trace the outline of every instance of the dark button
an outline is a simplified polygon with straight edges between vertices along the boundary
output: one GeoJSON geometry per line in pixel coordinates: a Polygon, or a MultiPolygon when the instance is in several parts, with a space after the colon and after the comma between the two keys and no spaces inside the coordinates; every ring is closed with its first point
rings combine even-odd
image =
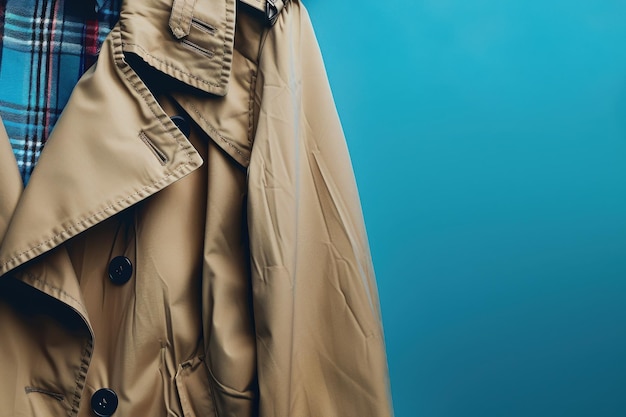
{"type": "Polygon", "coordinates": [[[176,116],[171,117],[171,119],[181,132],[187,137],[189,137],[190,133],[190,125],[188,121],[183,117],[178,115],[176,116]]]}
{"type": "Polygon", "coordinates": [[[124,284],[129,281],[132,275],[133,269],[131,261],[127,258],[123,256],[117,256],[110,261],[109,268],[109,277],[113,284],[120,285],[124,284]]]}
{"type": "Polygon", "coordinates": [[[103,388],[98,390],[92,395],[91,400],[91,406],[94,413],[99,417],[109,417],[113,415],[117,408],[118,404],[118,398],[115,392],[108,388],[103,388]]]}

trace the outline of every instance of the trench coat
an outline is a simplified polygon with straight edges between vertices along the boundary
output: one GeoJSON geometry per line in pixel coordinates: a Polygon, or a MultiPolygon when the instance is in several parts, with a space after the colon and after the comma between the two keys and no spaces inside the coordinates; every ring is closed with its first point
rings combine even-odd
{"type": "Polygon", "coordinates": [[[360,204],[347,148],[309,18],[300,1],[222,0],[128,0],[123,6],[120,21],[105,41],[96,64],[79,81],[42,154],[27,187],[23,187],[3,127],[0,132],[0,417],[110,416],[193,417],[357,417],[391,415],[386,358],[376,286],[360,204]]]}

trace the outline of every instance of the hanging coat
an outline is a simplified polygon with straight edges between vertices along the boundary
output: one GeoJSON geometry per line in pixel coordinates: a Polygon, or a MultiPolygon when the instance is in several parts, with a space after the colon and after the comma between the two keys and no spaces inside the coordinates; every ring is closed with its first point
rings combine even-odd
{"type": "Polygon", "coordinates": [[[232,0],[129,0],[123,5],[120,20],[103,45],[97,63],[81,78],[45,147],[28,185],[23,188],[5,131],[0,128],[0,417],[114,416],[185,417],[358,417],[391,415],[387,370],[377,291],[352,167],[308,14],[300,1],[232,0]]]}

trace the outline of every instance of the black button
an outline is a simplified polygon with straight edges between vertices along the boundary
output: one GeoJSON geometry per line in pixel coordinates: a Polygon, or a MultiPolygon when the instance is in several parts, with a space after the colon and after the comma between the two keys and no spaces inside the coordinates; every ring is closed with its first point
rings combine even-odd
{"type": "Polygon", "coordinates": [[[132,275],[133,269],[131,261],[127,258],[123,256],[119,256],[114,258],[110,261],[109,268],[109,277],[113,284],[120,285],[124,284],[129,281],[132,275]]]}
{"type": "Polygon", "coordinates": [[[113,415],[117,408],[118,404],[118,398],[115,392],[108,388],[103,388],[98,390],[92,395],[91,400],[91,406],[94,413],[99,417],[109,417],[113,415]]]}
{"type": "Polygon", "coordinates": [[[181,132],[187,137],[189,137],[190,133],[190,125],[188,121],[183,117],[178,115],[176,116],[171,117],[171,119],[181,132]]]}

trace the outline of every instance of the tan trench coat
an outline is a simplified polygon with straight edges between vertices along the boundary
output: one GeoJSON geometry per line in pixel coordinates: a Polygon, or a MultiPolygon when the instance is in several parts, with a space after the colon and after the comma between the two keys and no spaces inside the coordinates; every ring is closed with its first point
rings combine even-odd
{"type": "Polygon", "coordinates": [[[306,10],[298,1],[288,2],[271,28],[267,25],[264,0],[129,0],[124,4],[120,21],[106,40],[97,63],[79,82],[43,153],[27,187],[23,189],[4,129],[0,130],[0,417],[113,415],[127,417],[341,417],[390,416],[387,370],[377,294],[368,246],[351,165],[317,45],[306,10]],[[183,117],[183,125],[172,122],[175,115],[183,117]]]}

